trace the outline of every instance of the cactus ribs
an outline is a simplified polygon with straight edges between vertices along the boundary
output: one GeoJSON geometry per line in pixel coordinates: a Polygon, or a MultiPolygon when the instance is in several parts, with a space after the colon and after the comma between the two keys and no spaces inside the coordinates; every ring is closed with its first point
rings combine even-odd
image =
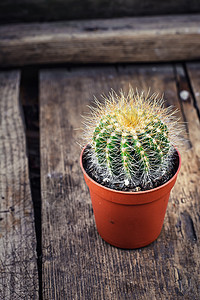
{"type": "Polygon", "coordinates": [[[113,90],[108,97],[104,97],[105,105],[96,100],[97,107],[91,109],[91,117],[87,118],[85,123],[86,127],[85,133],[87,144],[85,159],[87,162],[87,170],[91,177],[100,183],[114,189],[131,190],[143,190],[150,189],[162,184],[171,178],[176,170],[176,151],[174,145],[177,145],[179,130],[178,124],[173,112],[172,107],[165,108],[163,99],[158,98],[158,93],[151,96],[136,92],[130,87],[128,94],[126,96],[122,90],[119,96],[113,90]]]}

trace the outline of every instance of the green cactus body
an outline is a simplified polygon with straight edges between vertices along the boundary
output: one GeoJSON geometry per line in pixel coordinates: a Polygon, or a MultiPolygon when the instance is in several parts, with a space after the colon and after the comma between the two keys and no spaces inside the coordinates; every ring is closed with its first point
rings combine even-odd
{"type": "Polygon", "coordinates": [[[118,175],[119,175],[119,171],[121,168],[120,152],[120,148],[121,132],[115,128],[115,129],[110,135],[109,139],[107,140],[106,151],[106,159],[108,168],[111,174],[118,175]]]}
{"type": "Polygon", "coordinates": [[[101,119],[99,124],[95,129],[93,136],[93,144],[95,151],[96,152],[98,161],[100,165],[105,166],[107,163],[106,151],[107,141],[109,138],[112,132],[115,128],[114,124],[115,120],[109,115],[106,116],[101,119]]]}
{"type": "Polygon", "coordinates": [[[134,163],[134,159],[135,155],[136,154],[134,149],[133,146],[132,136],[128,133],[127,132],[123,132],[122,135],[121,143],[120,144],[120,148],[122,164],[124,171],[128,178],[130,178],[132,173],[133,174],[136,170],[135,168],[136,166],[136,160],[134,163]]]}
{"type": "Polygon", "coordinates": [[[117,176],[124,174],[125,178],[133,178],[138,172],[148,175],[152,169],[154,170],[160,166],[169,150],[168,128],[162,121],[155,117],[153,117],[144,128],[131,127],[131,123],[126,117],[126,122],[128,122],[128,128],[119,123],[118,120],[119,110],[116,114],[104,116],[96,127],[93,133],[93,145],[97,158],[98,162],[102,167],[106,167],[110,175],[117,176]]]}
{"type": "Polygon", "coordinates": [[[109,181],[111,185],[121,183],[125,184],[129,182],[131,186],[138,185],[145,188],[146,182],[151,184],[156,178],[159,179],[163,174],[167,174],[174,151],[173,145],[177,143],[177,120],[173,117],[173,113],[170,107],[164,108],[162,97],[160,100],[156,94],[149,97],[134,91],[130,88],[126,95],[122,92],[118,95],[112,91],[108,97],[104,96],[105,106],[100,102],[96,101],[97,107],[91,107],[92,113],[91,118],[86,118],[86,128],[85,135],[86,141],[91,147],[88,156],[92,165],[92,170],[96,171],[95,173],[109,181]]]}

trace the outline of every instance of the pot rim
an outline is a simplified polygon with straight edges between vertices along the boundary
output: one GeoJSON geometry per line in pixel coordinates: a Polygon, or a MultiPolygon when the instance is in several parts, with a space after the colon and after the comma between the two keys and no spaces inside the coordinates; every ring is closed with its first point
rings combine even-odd
{"type": "Polygon", "coordinates": [[[175,173],[170,180],[169,180],[163,184],[155,188],[143,191],[134,192],[132,191],[130,192],[117,190],[106,187],[98,183],[89,176],[85,170],[83,166],[82,157],[83,159],[83,154],[87,146],[87,144],[82,150],[80,156],[80,165],[83,172],[86,177],[92,182],[100,188],[101,188],[110,192],[114,192],[118,194],[131,195],[143,195],[147,193],[153,193],[162,189],[169,184],[174,181],[178,174],[180,170],[181,166],[181,158],[180,153],[177,149],[175,146],[175,148],[178,155],[179,162],[178,163],[178,167],[175,173]]]}

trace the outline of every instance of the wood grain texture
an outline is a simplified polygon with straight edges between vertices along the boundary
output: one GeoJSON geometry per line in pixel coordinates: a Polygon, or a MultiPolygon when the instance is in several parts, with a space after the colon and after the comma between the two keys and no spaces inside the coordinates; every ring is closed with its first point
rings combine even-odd
{"type": "MultiPolygon", "coordinates": [[[[164,299],[198,299],[200,293],[199,280],[199,251],[200,209],[198,197],[199,173],[195,148],[199,141],[199,137],[196,141],[191,135],[191,147],[182,153],[182,167],[179,177],[171,195],[162,231],[157,241],[145,248],[134,250],[124,250],[113,247],[102,240],[96,230],[89,193],[84,181],[79,165],[80,148],[77,144],[81,136],[81,120],[80,115],[89,111],[86,105],[91,104],[94,95],[98,97],[103,93],[107,94],[111,87],[117,90],[121,88],[127,90],[130,83],[140,89],[148,90],[151,85],[153,91],[165,92],[166,104],[172,104],[182,109],[178,99],[178,93],[174,69],[169,65],[163,66],[123,66],[116,68],[112,67],[82,68],[42,71],[40,77],[41,166],[42,205],[43,263],[43,299],[164,299]]],[[[190,118],[188,128],[195,128],[195,120],[190,118]]],[[[192,107],[191,101],[188,105],[192,107]]]]}
{"type": "Polygon", "coordinates": [[[61,20],[78,19],[107,18],[131,16],[144,15],[167,14],[192,13],[200,12],[200,4],[198,0],[175,0],[177,1],[170,0],[166,1],[148,0],[139,1],[137,0],[84,0],[85,1],[77,0],[53,0],[49,1],[43,0],[0,0],[0,23],[33,22],[38,22],[61,20]]]}
{"type": "Polygon", "coordinates": [[[80,21],[34,24],[5,25],[0,27],[0,66],[21,65],[27,65],[39,63],[57,63],[61,62],[76,63],[85,63],[139,62],[185,60],[200,59],[200,15],[186,15],[184,16],[144,17],[140,18],[130,18],[107,20],[80,21]]]}
{"type": "Polygon", "coordinates": [[[0,195],[1,199],[0,204],[0,299],[38,299],[38,281],[36,251],[36,243],[33,210],[29,180],[27,156],[26,151],[25,135],[21,112],[19,104],[19,90],[20,74],[17,70],[12,72],[0,72],[0,108],[1,120],[0,135],[1,139],[0,148],[0,161],[1,165],[0,172],[0,195]]]}
{"type": "Polygon", "coordinates": [[[193,90],[193,94],[195,99],[194,100],[198,110],[200,113],[200,93],[199,89],[200,83],[200,63],[198,62],[194,62],[196,63],[187,63],[186,65],[190,80],[191,86],[193,90]]]}
{"type": "MultiPolygon", "coordinates": [[[[188,82],[187,75],[185,71],[181,65],[180,64],[176,64],[176,80],[177,80],[179,96],[180,96],[182,91],[188,91],[188,97],[186,100],[182,100],[181,103],[182,110],[187,129],[189,136],[189,142],[190,142],[197,159],[198,159],[200,164],[200,124],[198,114],[198,106],[196,106],[196,99],[198,100],[199,99],[198,95],[200,95],[200,88],[198,82],[200,83],[199,79],[198,75],[199,77],[200,72],[197,71],[193,76],[190,76],[190,82],[188,82]],[[194,87],[194,94],[192,89],[189,89],[192,87],[194,87]],[[191,83],[191,87],[190,88],[190,83],[191,83]],[[195,97],[195,99],[192,98],[195,97]]],[[[199,71],[200,65],[196,64],[199,68],[194,69],[199,71]]]]}

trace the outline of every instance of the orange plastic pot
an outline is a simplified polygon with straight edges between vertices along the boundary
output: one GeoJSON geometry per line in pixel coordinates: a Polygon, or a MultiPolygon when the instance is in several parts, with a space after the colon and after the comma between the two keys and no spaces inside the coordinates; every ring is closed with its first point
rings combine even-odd
{"type": "Polygon", "coordinates": [[[113,190],[105,187],[99,184],[89,177],[84,169],[82,159],[85,148],[82,151],[80,158],[80,163],[86,183],[89,189],[93,208],[97,229],[101,237],[110,244],[117,247],[131,249],[143,247],[151,243],[156,240],[160,233],[162,228],[166,210],[170,194],[170,192],[174,185],[181,166],[181,159],[180,154],[177,150],[178,158],[178,165],[177,170],[173,177],[167,182],[161,186],[150,190],[137,192],[126,192],[113,190]]]}

